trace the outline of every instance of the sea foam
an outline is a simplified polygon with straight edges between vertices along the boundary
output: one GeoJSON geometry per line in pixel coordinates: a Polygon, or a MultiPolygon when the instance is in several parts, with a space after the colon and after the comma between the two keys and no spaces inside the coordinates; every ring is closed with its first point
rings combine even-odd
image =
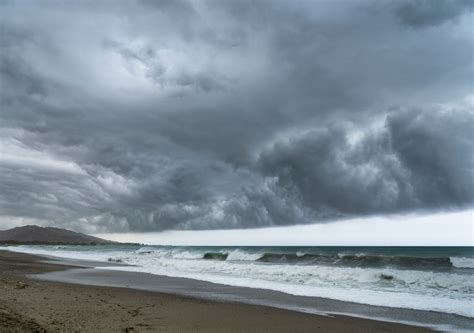
{"type": "Polygon", "coordinates": [[[453,266],[459,268],[474,268],[474,258],[458,257],[450,257],[449,259],[453,266]]]}

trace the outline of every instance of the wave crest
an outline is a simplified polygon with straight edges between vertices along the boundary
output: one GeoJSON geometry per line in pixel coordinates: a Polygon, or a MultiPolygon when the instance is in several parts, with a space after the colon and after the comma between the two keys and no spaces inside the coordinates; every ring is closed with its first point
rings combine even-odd
{"type": "Polygon", "coordinates": [[[450,257],[449,259],[452,265],[457,268],[474,268],[474,258],[460,257],[450,257]]]}

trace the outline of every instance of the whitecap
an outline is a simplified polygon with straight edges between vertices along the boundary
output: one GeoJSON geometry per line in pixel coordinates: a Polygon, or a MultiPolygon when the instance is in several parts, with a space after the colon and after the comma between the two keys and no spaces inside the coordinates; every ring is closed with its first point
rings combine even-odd
{"type": "Polygon", "coordinates": [[[450,257],[450,261],[453,266],[457,268],[474,268],[474,258],[460,257],[450,257]]]}

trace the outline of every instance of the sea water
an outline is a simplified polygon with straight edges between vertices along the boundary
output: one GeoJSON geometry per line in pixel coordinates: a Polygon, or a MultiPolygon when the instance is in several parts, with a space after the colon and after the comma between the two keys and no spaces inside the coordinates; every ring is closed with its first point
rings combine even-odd
{"type": "Polygon", "coordinates": [[[108,245],[106,246],[28,246],[8,247],[8,249],[22,252],[51,255],[60,257],[121,263],[134,266],[103,266],[107,269],[143,272],[174,277],[182,277],[235,286],[274,290],[294,295],[321,297],[372,305],[443,312],[474,318],[474,247],[197,247],[175,246],[108,245]]]}

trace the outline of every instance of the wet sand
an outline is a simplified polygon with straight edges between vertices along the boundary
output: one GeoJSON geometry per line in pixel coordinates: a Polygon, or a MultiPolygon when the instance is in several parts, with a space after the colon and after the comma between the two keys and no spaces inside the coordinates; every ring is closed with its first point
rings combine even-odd
{"type": "Polygon", "coordinates": [[[28,278],[27,275],[66,270],[72,267],[59,264],[41,262],[44,258],[36,256],[5,251],[0,251],[0,332],[430,332],[425,328],[343,316],[319,316],[262,306],[234,303],[217,302],[154,292],[125,288],[92,286],[39,280],[28,278]]]}

